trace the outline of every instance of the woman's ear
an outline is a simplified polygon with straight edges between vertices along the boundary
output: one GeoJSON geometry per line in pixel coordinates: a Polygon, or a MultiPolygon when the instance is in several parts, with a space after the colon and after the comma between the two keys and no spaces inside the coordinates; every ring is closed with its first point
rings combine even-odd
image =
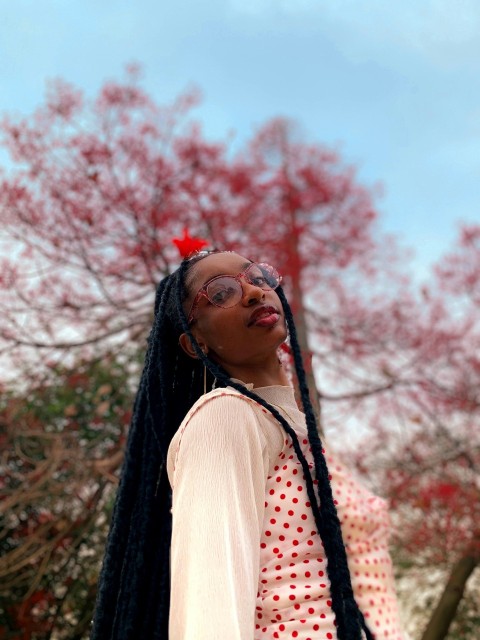
{"type": "MultiPolygon", "coordinates": [[[[179,338],[179,343],[181,347],[188,356],[194,359],[198,359],[199,357],[196,352],[194,348],[191,340],[187,333],[182,333],[179,338]]],[[[205,355],[208,353],[208,347],[202,342],[198,341],[199,346],[205,355]]]]}

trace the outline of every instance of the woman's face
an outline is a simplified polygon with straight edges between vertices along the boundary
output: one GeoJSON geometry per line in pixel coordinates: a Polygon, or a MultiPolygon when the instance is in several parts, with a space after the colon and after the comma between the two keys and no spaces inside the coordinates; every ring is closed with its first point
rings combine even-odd
{"type": "MultiPolygon", "coordinates": [[[[277,347],[286,339],[287,334],[284,314],[279,297],[274,290],[264,290],[241,277],[242,296],[238,304],[229,308],[221,308],[214,305],[203,295],[198,298],[194,310],[194,321],[191,327],[192,333],[208,356],[229,371],[236,366],[261,364],[266,357],[276,356],[277,347]]],[[[238,276],[252,262],[235,253],[216,253],[202,259],[192,267],[187,278],[188,296],[184,304],[185,313],[188,315],[199,290],[211,279],[220,275],[238,276]]],[[[181,345],[185,348],[186,344],[184,337],[181,345]]]]}

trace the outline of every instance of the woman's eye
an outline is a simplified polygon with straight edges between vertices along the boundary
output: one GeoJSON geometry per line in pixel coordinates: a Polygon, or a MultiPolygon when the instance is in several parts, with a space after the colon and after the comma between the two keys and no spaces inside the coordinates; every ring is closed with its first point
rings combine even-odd
{"type": "Polygon", "coordinates": [[[252,277],[250,280],[250,281],[253,285],[258,286],[260,287],[265,286],[266,282],[267,282],[265,277],[261,276],[256,276],[258,277],[252,277]]]}
{"type": "Polygon", "coordinates": [[[217,289],[209,295],[211,300],[215,304],[222,304],[226,302],[230,298],[231,298],[235,291],[233,287],[224,287],[226,288],[217,289]]]}

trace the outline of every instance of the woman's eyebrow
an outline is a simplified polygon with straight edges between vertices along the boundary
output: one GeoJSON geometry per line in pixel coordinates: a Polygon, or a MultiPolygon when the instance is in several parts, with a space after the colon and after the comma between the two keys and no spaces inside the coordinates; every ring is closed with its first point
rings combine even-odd
{"type": "MultiPolygon", "coordinates": [[[[236,277],[232,274],[227,274],[223,271],[222,271],[210,276],[204,283],[204,285],[211,280],[217,277],[222,276],[227,276],[236,277]]],[[[251,260],[240,265],[240,269],[239,274],[243,271],[252,264],[251,260]]]]}

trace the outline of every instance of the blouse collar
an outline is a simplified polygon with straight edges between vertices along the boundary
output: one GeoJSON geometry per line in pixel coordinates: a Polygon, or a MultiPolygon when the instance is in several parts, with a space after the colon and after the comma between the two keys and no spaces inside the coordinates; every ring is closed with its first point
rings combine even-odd
{"type": "Polygon", "coordinates": [[[232,378],[233,381],[244,386],[270,404],[275,405],[289,406],[298,410],[297,403],[295,399],[293,387],[282,385],[274,385],[262,387],[254,387],[253,383],[246,383],[238,379],[232,378]]]}

